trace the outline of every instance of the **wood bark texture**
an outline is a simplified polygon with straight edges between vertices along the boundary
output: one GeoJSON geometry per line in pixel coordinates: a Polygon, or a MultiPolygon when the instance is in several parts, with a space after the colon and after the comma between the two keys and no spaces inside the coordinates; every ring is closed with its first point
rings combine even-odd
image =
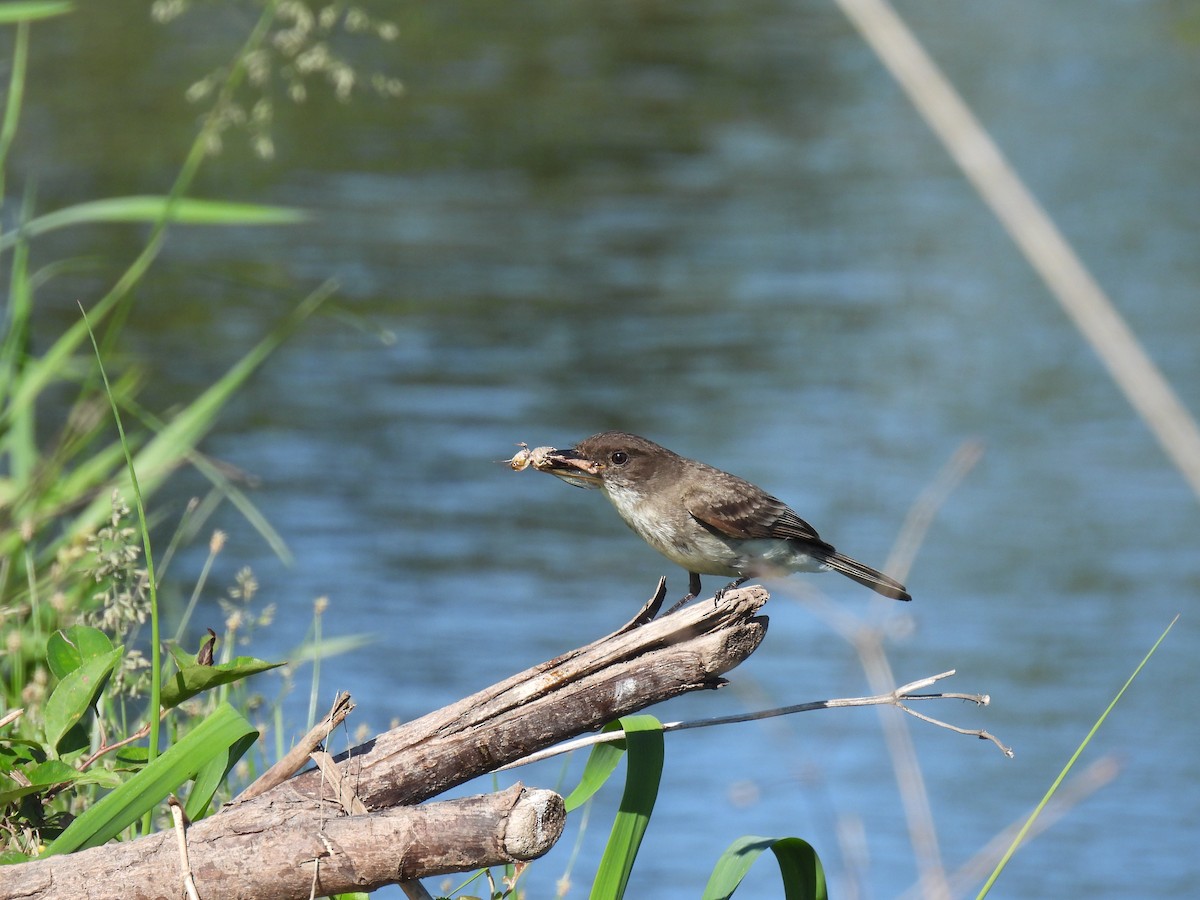
{"type": "MultiPolygon", "coordinates": [[[[540,856],[554,843],[562,829],[562,799],[515,786],[502,794],[414,806],[447,790],[529,754],[675,696],[724,684],[721,676],[746,659],[765,637],[767,619],[756,614],[769,597],[760,586],[731,590],[719,600],[696,601],[674,613],[646,622],[644,613],[613,634],[520,673],[460,701],[382,734],[338,758],[338,769],[368,813],[348,816],[327,776],[318,770],[302,773],[256,797],[235,802],[187,830],[192,866],[201,898],[308,898],[317,865],[318,895],[347,890],[368,890],[390,883],[540,856]]],[[[0,897],[145,898],[182,896],[179,860],[172,834],[156,835],[0,869],[0,897]]]]}

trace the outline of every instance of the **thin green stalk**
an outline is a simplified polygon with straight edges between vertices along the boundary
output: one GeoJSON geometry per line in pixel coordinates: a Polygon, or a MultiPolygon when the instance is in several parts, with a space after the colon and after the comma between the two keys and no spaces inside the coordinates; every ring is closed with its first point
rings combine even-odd
{"type": "Polygon", "coordinates": [[[201,593],[207,581],[219,549],[215,542],[210,542],[210,549],[179,624],[173,640],[178,644],[182,639],[201,593]]]}
{"type": "Polygon", "coordinates": [[[1180,615],[1176,616],[1156,641],[1097,720],[1044,795],[1016,836],[977,896],[977,900],[984,900],[1001,873],[1024,840],[1034,823],[1092,739],[1123,695],[1153,655],[1178,620],[1180,615]]]}
{"type": "MultiPolygon", "coordinates": [[[[135,501],[145,556],[151,624],[151,662],[150,713],[149,720],[152,724],[149,732],[148,763],[152,763],[158,756],[159,743],[162,675],[160,629],[157,598],[157,588],[150,537],[143,500],[131,452],[129,448],[118,407],[108,379],[95,335],[88,322],[86,312],[80,303],[82,319],[95,353],[99,370],[112,411],[126,460],[135,501]]],[[[152,822],[152,810],[147,810],[143,818],[142,834],[150,833],[152,822]]]]}
{"type": "Polygon", "coordinates": [[[22,106],[28,58],[30,27],[28,20],[17,23],[11,66],[11,74],[3,121],[0,127],[0,197],[5,196],[7,156],[15,137],[22,106]]]}
{"type": "MultiPolygon", "coordinates": [[[[28,242],[18,239],[13,252],[9,283],[8,333],[4,336],[4,345],[0,362],[0,398],[7,395],[9,385],[17,382],[25,365],[29,349],[30,322],[32,314],[32,293],[28,270],[29,250],[28,242]]],[[[4,439],[10,462],[10,474],[18,493],[26,486],[38,462],[35,436],[34,407],[13,419],[9,432],[4,439]]],[[[20,221],[26,221],[33,204],[33,191],[27,189],[20,213],[20,221]]],[[[21,508],[27,504],[19,501],[14,505],[21,508]]],[[[21,518],[23,513],[18,509],[17,517],[21,518]]]]}
{"type": "Polygon", "coordinates": [[[325,598],[319,598],[314,605],[313,632],[313,645],[314,649],[312,675],[310,686],[310,695],[306,729],[311,729],[315,726],[316,709],[319,693],[320,673],[322,654],[321,644],[322,640],[322,629],[321,625],[325,606],[325,598]]]}
{"type": "MultiPolygon", "coordinates": [[[[142,277],[157,256],[165,239],[166,228],[172,220],[175,206],[191,186],[207,153],[211,138],[217,132],[221,112],[227,107],[246,75],[246,61],[264,41],[275,16],[279,0],[268,0],[256,25],[237,55],[214,104],[193,144],[169,192],[162,214],[152,227],[147,243],[114,285],[91,309],[91,317],[98,321],[106,317],[142,277]]],[[[7,426],[11,417],[25,409],[64,368],[68,360],[91,331],[81,323],[75,323],[47,351],[36,368],[31,370],[14,392],[11,402],[0,417],[0,431],[7,426]]]]}

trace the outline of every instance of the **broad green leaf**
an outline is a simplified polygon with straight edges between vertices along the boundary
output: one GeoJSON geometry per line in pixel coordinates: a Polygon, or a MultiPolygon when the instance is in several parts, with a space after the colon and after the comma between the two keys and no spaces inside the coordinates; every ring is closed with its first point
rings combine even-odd
{"type": "Polygon", "coordinates": [[[45,18],[61,15],[72,11],[73,4],[64,0],[27,0],[27,2],[14,2],[0,4],[0,24],[8,24],[45,18]]]}
{"type": "MultiPolygon", "coordinates": [[[[579,783],[564,800],[567,812],[571,812],[584,804],[609,778],[625,752],[625,742],[621,740],[598,744],[592,748],[579,783]]],[[[611,732],[620,729],[620,723],[610,723],[602,728],[602,733],[611,732]]]]}
{"type": "Polygon", "coordinates": [[[154,809],[185,782],[202,770],[216,757],[228,761],[231,749],[240,745],[245,737],[258,734],[246,719],[228,704],[223,703],[201,723],[133,777],[86,810],[52,843],[46,855],[68,853],[83,848],[97,846],[113,838],[148,811],[154,809]]]}
{"type": "MultiPolygon", "coordinates": [[[[81,203],[31,219],[19,232],[9,232],[0,238],[0,251],[9,249],[19,237],[30,239],[54,230],[83,224],[123,222],[140,222],[153,223],[160,220],[168,210],[168,197],[150,195],[109,198],[81,203]]],[[[170,221],[174,223],[200,225],[280,225],[304,222],[309,218],[304,212],[290,208],[189,198],[180,198],[170,210],[170,221]]]]}
{"type": "Polygon", "coordinates": [[[162,689],[161,700],[163,708],[171,708],[193,696],[215,687],[235,682],[261,672],[282,666],[284,662],[269,662],[251,657],[239,657],[223,665],[201,666],[193,662],[182,665],[179,671],[172,675],[162,689]]]}
{"type": "Polygon", "coordinates": [[[626,782],[619,810],[613,825],[590,895],[591,900],[620,900],[624,895],[633,866],[656,799],[664,761],[664,748],[661,724],[653,716],[641,715],[621,718],[620,725],[626,734],[627,758],[626,782]]]}
{"type": "Polygon", "coordinates": [[[30,785],[22,785],[0,791],[0,808],[28,794],[37,793],[64,782],[76,784],[98,784],[111,787],[116,786],[120,780],[116,774],[102,769],[80,771],[60,760],[49,760],[23,770],[22,774],[30,781],[30,785]]]}
{"type": "Polygon", "coordinates": [[[48,664],[55,677],[61,679],[79,667],[83,662],[111,653],[113,649],[112,641],[101,630],[81,625],[75,625],[64,631],[57,631],[48,639],[46,651],[48,664]]]}
{"type": "Polygon", "coordinates": [[[785,900],[827,900],[828,896],[822,864],[811,845],[799,838],[771,838],[755,836],[743,836],[732,843],[717,861],[701,900],[727,900],[738,887],[753,864],[764,850],[771,849],[774,853],[782,875],[785,900]]]}
{"type": "Polygon", "coordinates": [[[54,676],[59,679],[64,678],[83,663],[78,648],[66,639],[61,631],[56,631],[47,639],[46,658],[49,669],[54,676]]]}
{"type": "Polygon", "coordinates": [[[46,702],[44,713],[46,742],[49,749],[54,752],[59,742],[94,703],[110,674],[123,656],[124,646],[118,646],[108,653],[88,659],[59,682],[46,702]]]}

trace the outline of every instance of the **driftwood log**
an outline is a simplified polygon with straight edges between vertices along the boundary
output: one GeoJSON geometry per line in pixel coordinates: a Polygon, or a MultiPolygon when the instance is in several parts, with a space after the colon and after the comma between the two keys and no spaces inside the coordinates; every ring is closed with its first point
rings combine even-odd
{"type": "MultiPolygon", "coordinates": [[[[725,683],[721,676],[747,658],[765,637],[767,618],[756,615],[769,596],[760,586],[730,591],[719,600],[698,601],[670,615],[650,620],[663,601],[661,590],[633,621],[605,638],[534,667],[456,703],[373,738],[337,760],[337,772],[355,795],[349,804],[332,784],[330,768],[302,773],[248,800],[237,801],[186,830],[191,872],[202,900],[257,897],[297,898],[378,887],[437,874],[536,858],[546,852],[561,834],[564,817],[561,798],[551,792],[514,787],[499,794],[414,806],[447,790],[549,746],[669,698],[725,683]]],[[[180,855],[172,834],[157,835],[0,869],[0,898],[175,898],[183,895],[180,855]]]]}

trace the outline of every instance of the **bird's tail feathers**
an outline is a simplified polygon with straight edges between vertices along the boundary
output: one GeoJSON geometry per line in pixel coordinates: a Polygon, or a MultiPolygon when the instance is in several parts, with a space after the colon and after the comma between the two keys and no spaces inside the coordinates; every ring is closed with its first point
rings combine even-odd
{"type": "Polygon", "coordinates": [[[900,582],[866,565],[835,550],[832,551],[820,559],[823,564],[886,597],[903,601],[911,601],[911,596],[900,582]]]}

